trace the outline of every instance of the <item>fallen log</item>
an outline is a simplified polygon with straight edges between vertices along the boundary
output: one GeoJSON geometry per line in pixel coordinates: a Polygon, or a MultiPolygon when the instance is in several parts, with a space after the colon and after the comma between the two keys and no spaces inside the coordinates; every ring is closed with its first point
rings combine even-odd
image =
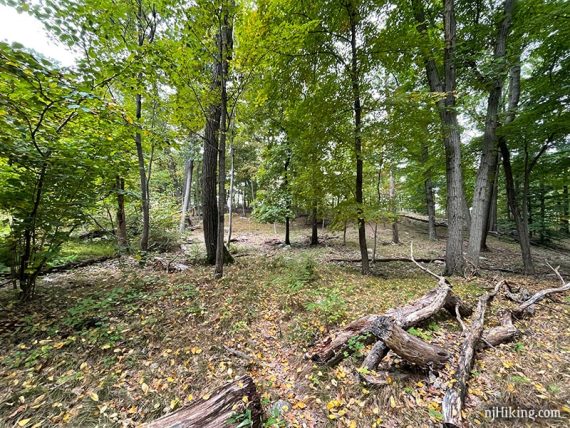
{"type": "Polygon", "coordinates": [[[439,346],[431,345],[408,333],[395,323],[393,319],[384,316],[377,319],[371,329],[372,333],[388,347],[392,351],[402,358],[417,365],[430,367],[443,365],[450,357],[449,353],[439,346]]]}
{"type": "Polygon", "coordinates": [[[500,344],[508,342],[514,339],[520,332],[514,325],[512,321],[512,313],[509,311],[504,311],[501,316],[501,325],[484,331],[481,340],[479,344],[479,348],[495,347],[500,344]]]}
{"type": "Polygon", "coordinates": [[[366,343],[371,343],[374,339],[371,329],[380,317],[385,316],[392,318],[397,325],[404,329],[411,327],[430,317],[444,307],[447,298],[451,291],[451,286],[447,283],[442,283],[439,287],[433,289],[417,300],[405,306],[388,310],[384,315],[367,315],[356,320],[334,335],[327,336],[320,344],[316,346],[310,357],[312,360],[320,364],[332,365],[337,363],[351,352],[349,345],[349,341],[360,340],[366,343]]]}
{"type": "Polygon", "coordinates": [[[455,378],[456,382],[449,388],[445,394],[442,404],[442,410],[445,427],[458,427],[462,426],[462,418],[461,413],[467,389],[467,383],[473,367],[476,348],[481,339],[483,333],[485,314],[487,305],[498,292],[503,283],[501,280],[495,287],[493,291],[487,293],[479,298],[478,304],[474,314],[472,323],[468,329],[464,331],[465,337],[461,347],[461,351],[455,378]]]}
{"type": "Polygon", "coordinates": [[[171,414],[167,415],[145,425],[148,428],[216,428],[236,426],[246,420],[248,427],[258,428],[262,427],[262,410],[259,396],[252,378],[248,376],[243,376],[237,380],[221,387],[212,393],[208,399],[202,399],[171,414]]]}
{"type": "MultiPolygon", "coordinates": [[[[413,262],[409,258],[403,257],[385,257],[381,258],[376,258],[373,262],[413,262]]],[[[359,263],[363,260],[360,258],[334,258],[328,260],[331,262],[338,262],[355,263],[359,263]]],[[[415,260],[424,263],[440,262],[444,262],[446,260],[443,258],[420,258],[415,260]]]]}
{"type": "MultiPolygon", "coordinates": [[[[570,282],[565,283],[563,279],[559,276],[563,284],[559,287],[545,289],[538,292],[533,295],[528,299],[522,303],[513,311],[513,315],[517,318],[522,318],[526,316],[532,315],[534,312],[535,305],[549,295],[558,293],[570,290],[570,282]]],[[[555,271],[558,274],[557,268],[555,271]]]]}
{"type": "MultiPolygon", "coordinates": [[[[429,222],[429,219],[414,215],[410,214],[400,214],[401,217],[411,220],[427,223],[429,222]]],[[[447,223],[445,221],[437,220],[436,219],[435,224],[435,225],[439,227],[447,227],[447,223]]]]}

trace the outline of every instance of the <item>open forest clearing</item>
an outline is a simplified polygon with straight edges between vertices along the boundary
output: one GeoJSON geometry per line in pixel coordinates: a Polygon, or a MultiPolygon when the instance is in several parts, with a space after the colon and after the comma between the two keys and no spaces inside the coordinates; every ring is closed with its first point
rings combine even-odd
{"type": "MultiPolygon", "coordinates": [[[[248,374],[255,380],[269,426],[413,426],[431,426],[441,422],[441,403],[446,387],[451,380],[460,342],[460,327],[454,317],[441,312],[413,329],[413,335],[448,349],[455,356],[436,373],[410,365],[392,353],[387,356],[380,367],[390,371],[393,381],[379,388],[362,383],[356,371],[371,345],[354,343],[356,354],[333,367],[317,365],[304,357],[320,339],[355,318],[406,304],[435,287],[436,281],[409,262],[376,262],[370,276],[361,276],[355,263],[336,263],[328,260],[358,255],[356,232],[349,230],[346,247],[342,242],[342,232],[320,230],[322,246],[309,247],[310,230],[301,219],[292,229],[292,247],[282,246],[271,225],[259,224],[248,218],[235,218],[235,260],[222,280],[212,281],[208,266],[203,264],[199,229],[190,234],[185,253],[165,253],[159,257],[189,266],[188,271],[168,273],[149,262],[144,269],[130,256],[65,272],[49,274],[40,280],[37,300],[20,310],[9,288],[1,292],[2,321],[0,417],[8,427],[22,420],[29,426],[67,425],[72,426],[138,425],[189,404],[239,376],[248,374]]],[[[568,416],[570,353],[570,300],[568,296],[541,305],[533,317],[517,324],[522,335],[512,342],[479,353],[469,386],[465,415],[470,424],[489,424],[483,410],[496,403],[524,408],[557,409],[568,416]]],[[[452,278],[453,292],[470,304],[499,278],[534,291],[553,285],[554,276],[543,261],[570,267],[570,259],[559,251],[537,248],[535,255],[540,275],[535,278],[487,270],[480,278],[452,278]]],[[[415,257],[441,257],[445,241],[427,241],[425,224],[405,221],[401,224],[402,245],[380,244],[378,257],[409,257],[409,242],[413,240],[415,257]]],[[[492,268],[519,270],[515,242],[492,238],[486,258],[492,268]]],[[[500,297],[487,316],[489,325],[498,324],[497,311],[513,305],[500,297]]],[[[547,419],[542,426],[565,426],[565,420],[547,419]]],[[[392,230],[381,227],[380,236],[384,239],[392,230]]],[[[429,264],[438,273],[442,266],[429,264]]]]}
{"type": "Polygon", "coordinates": [[[559,0],[0,0],[0,427],[317,428],[569,426],[570,413],[570,1],[559,0]]]}

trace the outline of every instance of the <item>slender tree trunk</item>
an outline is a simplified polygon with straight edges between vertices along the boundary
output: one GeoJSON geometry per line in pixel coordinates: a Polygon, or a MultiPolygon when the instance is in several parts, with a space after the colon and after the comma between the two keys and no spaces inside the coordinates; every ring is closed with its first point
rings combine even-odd
{"type": "Polygon", "coordinates": [[[570,216],[568,215],[568,211],[570,208],[568,204],[569,203],[568,196],[568,187],[566,184],[563,191],[562,192],[562,212],[564,216],[562,220],[562,225],[561,232],[562,232],[568,235],[570,234],[570,216]]]}
{"type": "Polygon", "coordinates": [[[359,244],[362,261],[361,272],[367,275],[370,271],[369,261],[366,238],[366,221],[363,216],[363,166],[361,129],[362,113],[360,94],[360,82],[357,45],[357,13],[352,3],[347,3],[350,26],[351,42],[351,77],[353,101],[354,123],[354,146],[356,161],[356,179],[355,200],[357,205],[359,244]]]}
{"type": "MultiPolygon", "coordinates": [[[[287,157],[285,161],[284,170],[284,186],[286,194],[287,200],[286,207],[288,213],[291,211],[291,200],[289,196],[289,165],[291,160],[291,156],[290,151],[287,151],[287,157]]],[[[287,214],[285,220],[285,245],[290,245],[290,219],[289,214],[287,214]]]]}
{"type": "MultiPolygon", "coordinates": [[[[517,194],[507,141],[505,136],[499,137],[499,145],[505,177],[505,184],[509,209],[515,222],[523,263],[525,274],[534,274],[534,269],[531,251],[530,240],[528,226],[528,220],[526,212],[526,199],[523,194],[523,204],[522,209],[519,209],[519,203],[517,199],[517,194]]],[[[517,64],[510,69],[509,86],[509,96],[507,112],[505,120],[505,124],[511,123],[514,119],[520,96],[520,65],[517,64]]]]}
{"type": "Polygon", "coordinates": [[[545,219],[546,215],[546,209],[545,196],[546,192],[544,182],[541,177],[540,184],[540,233],[539,238],[542,243],[546,242],[547,235],[546,232],[546,223],[545,219]]]}
{"type": "MultiPolygon", "coordinates": [[[[497,158],[497,144],[496,131],[498,124],[499,103],[501,99],[504,77],[503,73],[497,73],[497,77],[491,80],[492,87],[489,92],[480,164],[477,175],[473,199],[473,204],[471,218],[471,223],[467,256],[471,266],[476,273],[478,269],[483,234],[486,233],[485,222],[488,216],[489,200],[495,177],[497,158]]],[[[504,7],[504,15],[500,25],[495,45],[494,58],[495,64],[500,65],[504,60],[506,53],[506,46],[511,24],[515,0],[505,0],[504,7]]]]}
{"type": "Polygon", "coordinates": [[[310,245],[313,246],[318,245],[318,229],[317,212],[317,208],[316,204],[314,204],[312,210],[312,232],[310,245]]]}
{"type": "Polygon", "coordinates": [[[126,219],[125,208],[125,198],[124,200],[125,188],[124,179],[119,176],[116,176],[116,183],[117,205],[116,217],[117,227],[117,243],[120,251],[124,251],[129,248],[129,244],[128,240],[126,219]]]}
{"type": "MultiPolygon", "coordinates": [[[[428,83],[432,92],[440,93],[445,92],[447,96],[442,100],[438,101],[437,105],[443,128],[443,137],[446,155],[447,203],[448,234],[446,248],[446,261],[444,274],[448,275],[463,274],[464,267],[463,250],[463,229],[465,200],[461,164],[461,148],[459,127],[455,105],[455,91],[456,81],[455,64],[456,26],[453,0],[444,0],[444,29],[445,37],[444,60],[444,82],[441,81],[433,53],[426,48],[422,49],[428,83]]],[[[429,38],[428,28],[421,0],[413,0],[412,2],[418,30],[424,38],[429,38]]]]}
{"type": "Polygon", "coordinates": [[[377,238],[378,232],[377,234],[378,228],[378,224],[376,221],[374,224],[374,237],[373,244],[372,263],[374,264],[376,260],[377,248],[377,238]]]}
{"type": "MultiPolygon", "coordinates": [[[[435,204],[432,180],[432,169],[428,166],[425,172],[424,182],[424,186],[426,202],[426,207],[428,218],[428,236],[429,240],[437,240],[436,222],[435,213],[435,204]]],[[[422,149],[422,160],[425,165],[429,164],[429,151],[427,143],[422,149]]]]}
{"type": "Polygon", "coordinates": [[[228,129],[227,87],[229,48],[231,45],[232,30],[229,21],[227,6],[222,5],[222,25],[220,31],[221,35],[220,44],[220,50],[219,54],[222,65],[221,82],[221,108],[220,125],[219,148],[218,152],[219,160],[218,193],[218,214],[215,277],[220,279],[223,275],[223,269],[225,258],[227,251],[224,245],[224,239],[225,235],[224,226],[224,217],[226,201],[225,181],[226,179],[226,167],[225,163],[226,157],[226,141],[228,129]]]}
{"type": "Polygon", "coordinates": [[[183,198],[181,211],[181,215],[179,227],[179,232],[180,234],[184,233],[187,215],[187,212],[189,207],[193,176],[194,162],[193,158],[186,161],[185,170],[185,181],[183,198]]]}
{"type": "Polygon", "coordinates": [[[481,246],[480,251],[488,251],[487,240],[488,235],[489,231],[496,230],[496,215],[498,192],[498,178],[499,166],[498,161],[501,157],[499,156],[495,165],[495,171],[493,174],[494,179],[491,185],[490,196],[485,210],[487,214],[485,219],[483,231],[481,239],[481,246]]]}
{"type": "MultiPolygon", "coordinates": [[[[143,219],[141,239],[140,240],[140,248],[143,252],[148,250],[150,229],[150,213],[149,194],[148,190],[145,163],[144,153],[142,145],[142,136],[138,127],[135,136],[135,141],[137,153],[138,164],[141,192],[142,214],[143,219]]],[[[136,94],[136,114],[137,124],[140,128],[140,124],[142,112],[142,98],[141,94],[136,94]]],[[[139,73],[139,79],[143,79],[142,78],[139,73]]]]}
{"type": "Polygon", "coordinates": [[[392,241],[395,245],[400,243],[399,239],[397,210],[397,206],[395,188],[395,179],[393,169],[391,166],[390,171],[390,183],[389,196],[391,201],[392,207],[392,213],[393,217],[392,226],[392,241]]]}
{"type": "Polygon", "coordinates": [[[242,190],[242,213],[243,217],[246,217],[246,194],[245,185],[244,183],[244,187],[242,190]]]}
{"type": "Polygon", "coordinates": [[[234,155],[233,140],[233,131],[231,135],[230,152],[231,165],[230,172],[230,182],[229,205],[229,216],[228,235],[227,242],[228,248],[232,237],[233,225],[233,211],[234,189],[234,178],[235,174],[234,163],[235,159],[234,155]]]}

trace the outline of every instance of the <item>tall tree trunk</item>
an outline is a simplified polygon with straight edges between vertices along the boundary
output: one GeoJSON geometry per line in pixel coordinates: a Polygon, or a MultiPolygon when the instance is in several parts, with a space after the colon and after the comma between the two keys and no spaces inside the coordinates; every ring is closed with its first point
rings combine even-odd
{"type": "Polygon", "coordinates": [[[219,160],[218,187],[218,214],[217,237],[215,268],[215,277],[220,279],[223,275],[223,267],[227,251],[224,244],[225,240],[224,219],[226,200],[225,182],[226,178],[226,143],[228,128],[227,82],[228,74],[228,60],[230,56],[229,49],[231,45],[232,29],[229,23],[228,6],[222,2],[222,24],[220,30],[221,36],[219,54],[222,65],[221,74],[221,108],[220,125],[219,148],[218,152],[219,160]]]}
{"type": "Polygon", "coordinates": [[[174,190],[174,195],[178,198],[182,198],[183,196],[184,189],[180,180],[177,173],[177,165],[175,160],[170,151],[166,149],[166,155],[167,159],[166,162],[168,171],[171,178],[174,190]]]}
{"type": "Polygon", "coordinates": [[[392,242],[395,244],[399,244],[398,219],[397,206],[395,188],[395,179],[393,169],[391,166],[390,171],[389,196],[391,201],[392,207],[392,213],[393,217],[392,226],[392,242]]]}
{"type": "MultiPolygon", "coordinates": [[[[455,105],[455,91],[456,81],[455,64],[456,26],[453,0],[444,0],[444,29],[445,37],[444,60],[444,82],[441,81],[433,53],[428,48],[422,48],[427,78],[431,91],[439,93],[446,92],[445,98],[437,102],[438,111],[441,119],[446,157],[447,203],[448,234],[446,246],[446,261],[444,274],[448,275],[463,274],[464,267],[463,250],[463,230],[465,198],[464,194],[461,164],[461,148],[459,127],[455,105]]],[[[429,38],[427,23],[421,0],[412,0],[415,18],[418,24],[417,29],[424,38],[429,38]]]]}
{"type": "Polygon", "coordinates": [[[547,237],[546,230],[546,206],[545,199],[546,191],[543,179],[541,177],[540,184],[540,232],[539,234],[540,242],[544,243],[547,237]]]}
{"type": "MultiPolygon", "coordinates": [[[[426,202],[426,207],[428,218],[428,236],[429,240],[437,240],[436,222],[435,215],[435,204],[432,180],[432,169],[428,166],[426,169],[424,177],[424,186],[426,202]]],[[[422,161],[425,165],[429,164],[429,149],[427,144],[422,147],[422,161]]]]}
{"type": "Polygon", "coordinates": [[[317,212],[317,208],[316,204],[314,204],[312,210],[312,232],[310,244],[312,246],[318,245],[318,231],[317,212]]]}
{"type": "Polygon", "coordinates": [[[124,180],[121,176],[116,176],[116,183],[117,207],[116,215],[117,229],[117,234],[116,234],[119,251],[124,251],[129,248],[126,219],[125,208],[125,198],[124,200],[125,188],[124,180]]]}
{"type": "Polygon", "coordinates": [[[562,220],[562,227],[560,231],[568,235],[570,234],[570,216],[568,215],[568,211],[570,208],[568,204],[569,203],[568,196],[568,187],[566,184],[563,191],[562,192],[562,212],[564,216],[562,220]]]}
{"type": "MultiPolygon", "coordinates": [[[[202,212],[204,240],[207,254],[207,262],[213,265],[216,261],[217,235],[218,227],[218,211],[216,186],[217,182],[218,152],[218,140],[220,128],[221,108],[220,101],[216,100],[210,105],[205,129],[203,155],[202,172],[202,212]]],[[[216,93],[221,90],[222,68],[221,58],[218,58],[214,64],[211,89],[216,93]]],[[[221,34],[217,33],[217,44],[221,43],[221,34]]]]}
{"type": "MultiPolygon", "coordinates": [[[[528,219],[526,215],[526,199],[523,194],[523,208],[519,210],[519,203],[517,199],[517,195],[508,146],[506,137],[503,134],[499,139],[499,145],[505,177],[505,185],[506,189],[508,206],[515,222],[523,263],[525,274],[534,274],[534,269],[531,251],[528,224],[528,219]]],[[[511,123],[514,119],[518,106],[520,95],[520,65],[517,64],[510,69],[509,86],[509,98],[508,102],[507,115],[505,119],[505,124],[511,123]]]]}
{"type": "Polygon", "coordinates": [[[289,196],[289,179],[288,175],[289,165],[291,161],[291,154],[288,149],[287,156],[285,161],[284,170],[284,186],[286,194],[287,200],[286,204],[287,214],[285,220],[285,245],[290,245],[290,220],[289,213],[291,210],[291,200],[289,196]]]}
{"type": "Polygon", "coordinates": [[[194,164],[194,159],[190,159],[186,161],[185,170],[185,177],[184,192],[181,211],[181,216],[180,220],[179,229],[180,234],[184,233],[185,225],[187,217],[187,212],[189,207],[193,176],[194,164]]]}
{"type": "Polygon", "coordinates": [[[356,178],[355,201],[357,205],[359,244],[362,261],[361,272],[367,275],[370,271],[369,261],[366,238],[366,222],[363,215],[363,168],[362,145],[362,111],[360,95],[360,77],[358,60],[357,41],[357,23],[359,18],[354,6],[351,2],[347,2],[347,10],[349,17],[350,26],[351,62],[351,71],[350,75],[351,79],[353,100],[354,126],[354,146],[356,161],[356,178]]]}
{"type": "MultiPolygon", "coordinates": [[[[503,84],[505,77],[503,72],[498,72],[496,77],[492,78],[487,105],[487,109],[480,164],[477,175],[473,199],[471,218],[471,223],[467,253],[467,257],[474,271],[478,271],[480,253],[483,234],[486,233],[485,222],[488,216],[489,202],[491,191],[495,178],[497,159],[497,142],[496,131],[498,124],[499,103],[501,99],[503,84]]],[[[500,24],[494,51],[494,63],[499,66],[505,60],[507,40],[510,29],[515,0],[505,0],[503,18],[500,24]]]]}
{"type": "Polygon", "coordinates": [[[233,142],[233,133],[232,131],[230,138],[232,140],[230,144],[230,157],[231,161],[230,176],[230,183],[229,204],[228,209],[229,213],[229,217],[228,234],[227,242],[228,248],[232,237],[233,225],[233,212],[234,190],[234,183],[235,173],[234,162],[235,160],[233,142]]]}
{"type": "MultiPolygon", "coordinates": [[[[142,98],[141,94],[136,94],[136,110],[137,130],[135,134],[135,141],[137,153],[138,164],[140,184],[141,189],[142,217],[143,218],[142,231],[140,242],[140,248],[143,252],[148,250],[150,229],[150,210],[148,184],[146,173],[144,153],[142,145],[142,138],[140,130],[140,124],[142,113],[142,98]]],[[[143,78],[139,73],[139,79],[143,78]]]]}

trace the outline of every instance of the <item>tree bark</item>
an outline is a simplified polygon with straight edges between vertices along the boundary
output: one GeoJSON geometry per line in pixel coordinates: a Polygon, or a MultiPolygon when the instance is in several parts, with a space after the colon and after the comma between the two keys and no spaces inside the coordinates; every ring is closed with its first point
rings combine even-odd
{"type": "Polygon", "coordinates": [[[392,242],[395,244],[399,244],[398,219],[397,204],[396,200],[395,179],[394,174],[393,167],[390,167],[390,173],[389,196],[391,201],[392,207],[392,214],[394,218],[392,224],[392,242]]]}
{"type": "MultiPolygon", "coordinates": [[[[426,202],[426,207],[428,218],[428,240],[437,240],[437,236],[435,210],[435,204],[432,180],[432,169],[428,166],[425,171],[424,178],[424,186],[426,202]]],[[[429,164],[429,149],[426,143],[422,148],[422,161],[425,165],[429,164]]]]}
{"type": "Polygon", "coordinates": [[[404,359],[412,363],[422,366],[441,366],[450,358],[450,354],[442,348],[434,345],[431,345],[408,333],[398,325],[392,318],[383,316],[377,318],[371,327],[371,331],[377,339],[381,340],[388,348],[404,359]]]}
{"type": "MultiPolygon", "coordinates": [[[[443,129],[443,138],[446,156],[447,202],[448,234],[446,246],[446,258],[445,275],[464,274],[463,240],[464,205],[465,201],[461,165],[461,147],[459,127],[455,105],[455,93],[456,81],[455,64],[456,26],[453,0],[444,0],[444,29],[445,37],[444,60],[444,79],[442,83],[432,52],[424,47],[422,50],[428,83],[431,91],[437,93],[445,92],[445,97],[437,102],[437,106],[443,129]]],[[[421,0],[413,0],[412,3],[419,33],[429,41],[428,27],[421,0]]]]}
{"type": "Polygon", "coordinates": [[[358,16],[354,6],[351,2],[347,2],[346,5],[349,17],[350,31],[351,59],[351,70],[350,75],[352,87],[354,122],[354,146],[356,161],[356,178],[355,201],[357,205],[358,219],[359,249],[360,248],[362,263],[361,270],[363,274],[368,274],[370,269],[366,238],[366,221],[363,216],[363,168],[362,145],[362,110],[360,94],[360,76],[358,60],[357,37],[357,26],[358,16]]]}
{"type": "Polygon", "coordinates": [[[232,237],[233,227],[233,210],[234,192],[235,170],[234,164],[235,160],[233,142],[233,131],[231,135],[230,152],[231,165],[230,172],[230,184],[229,203],[228,208],[229,214],[229,218],[228,233],[227,242],[228,248],[232,237]]]}
{"type": "MultiPolygon", "coordinates": [[[[473,199],[471,218],[471,223],[467,253],[467,258],[472,269],[477,272],[479,265],[481,245],[483,241],[483,235],[486,231],[485,222],[488,216],[489,202],[491,191],[495,178],[497,159],[497,140],[496,133],[498,122],[499,103],[501,99],[504,79],[504,73],[500,72],[491,81],[491,87],[489,92],[480,164],[477,175],[473,199]]],[[[499,65],[503,62],[506,54],[507,39],[510,29],[515,0],[505,0],[503,18],[500,24],[494,51],[494,62],[499,65]]]]}
{"type": "Polygon", "coordinates": [[[570,234],[570,216],[569,212],[570,208],[570,204],[569,196],[568,185],[564,185],[563,190],[563,196],[562,200],[563,208],[563,222],[561,231],[566,234],[570,234]]]}
{"type": "Polygon", "coordinates": [[[193,177],[194,163],[194,159],[190,159],[186,161],[185,170],[185,182],[184,186],[182,206],[181,211],[181,215],[179,227],[179,232],[180,234],[184,233],[185,225],[186,223],[187,213],[189,206],[191,191],[193,177]]]}
{"type": "MultiPolygon", "coordinates": [[[[148,185],[146,173],[144,153],[142,145],[142,136],[140,131],[137,127],[137,131],[135,134],[135,141],[137,153],[139,175],[141,191],[142,217],[142,232],[140,242],[140,248],[143,252],[148,250],[150,230],[150,210],[148,185]]],[[[140,123],[142,114],[142,98],[141,94],[136,94],[136,114],[137,126],[140,127],[140,123]]],[[[139,79],[143,78],[139,73],[139,79]]]]}
{"type": "Polygon", "coordinates": [[[240,415],[251,414],[250,422],[247,427],[262,428],[262,408],[259,395],[251,377],[243,376],[237,380],[225,385],[208,395],[208,399],[202,398],[190,405],[145,425],[146,428],[177,428],[181,427],[192,428],[215,428],[236,426],[241,422],[240,415]]]}
{"type": "Polygon", "coordinates": [[[316,205],[313,205],[311,217],[312,217],[312,231],[310,245],[314,246],[318,245],[318,230],[317,213],[317,209],[316,205]]]}
{"type": "Polygon", "coordinates": [[[117,206],[116,216],[117,228],[117,243],[120,251],[128,250],[129,245],[127,231],[126,217],[125,210],[125,200],[124,196],[125,192],[125,187],[124,180],[121,176],[116,176],[116,184],[117,206]]]}
{"type": "Polygon", "coordinates": [[[218,158],[219,162],[218,183],[218,217],[216,246],[215,277],[220,279],[223,275],[223,268],[227,250],[225,247],[225,239],[224,219],[226,200],[225,182],[226,178],[226,142],[228,129],[227,86],[229,49],[232,44],[232,28],[229,19],[227,6],[222,2],[222,24],[220,30],[221,35],[219,49],[219,54],[222,65],[221,72],[221,103],[220,128],[218,158]]]}

